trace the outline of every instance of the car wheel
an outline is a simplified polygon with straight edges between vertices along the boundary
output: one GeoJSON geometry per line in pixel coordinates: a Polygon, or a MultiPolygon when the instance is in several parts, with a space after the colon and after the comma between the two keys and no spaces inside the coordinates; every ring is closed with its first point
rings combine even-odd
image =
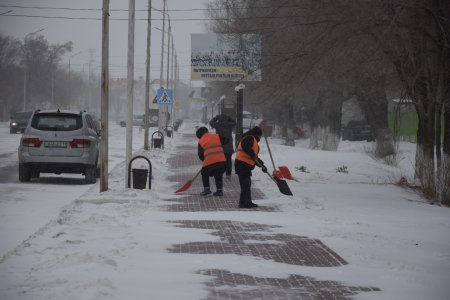
{"type": "Polygon", "coordinates": [[[23,164],[19,164],[19,181],[22,182],[29,182],[31,179],[31,172],[30,168],[27,167],[23,164]]]}
{"type": "Polygon", "coordinates": [[[96,182],[96,167],[90,165],[86,167],[85,172],[85,182],[88,184],[92,184],[96,182]]]}

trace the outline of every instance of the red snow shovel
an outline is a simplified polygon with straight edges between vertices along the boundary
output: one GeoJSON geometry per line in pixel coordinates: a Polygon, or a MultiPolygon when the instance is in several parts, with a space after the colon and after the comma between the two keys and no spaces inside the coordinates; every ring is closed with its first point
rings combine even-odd
{"type": "Polygon", "coordinates": [[[201,169],[200,169],[193,178],[185,183],[182,187],[178,189],[175,193],[179,193],[187,190],[188,189],[189,189],[193,182],[198,176],[201,172],[201,169]]]}
{"type": "Polygon", "coordinates": [[[274,171],[273,169],[272,177],[279,179],[284,178],[297,181],[292,175],[290,171],[287,166],[279,166],[279,170],[276,169],[268,141],[266,135],[264,134],[265,141],[269,152],[273,167],[274,171]]]}
{"type": "Polygon", "coordinates": [[[292,176],[291,172],[290,171],[287,166],[279,166],[279,172],[280,172],[282,177],[290,180],[294,180],[298,182],[298,180],[292,176]]]}
{"type": "MultiPolygon", "coordinates": [[[[279,178],[273,176],[268,173],[266,173],[277,185],[278,187],[280,192],[285,195],[293,196],[293,195],[286,181],[279,178]]],[[[260,167],[262,166],[256,161],[256,164],[260,167]]]]}

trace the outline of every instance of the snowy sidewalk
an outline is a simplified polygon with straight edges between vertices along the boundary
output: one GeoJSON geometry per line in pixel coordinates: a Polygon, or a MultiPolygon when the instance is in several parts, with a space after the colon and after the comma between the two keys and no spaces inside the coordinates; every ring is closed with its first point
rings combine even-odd
{"type": "MultiPolygon", "coordinates": [[[[196,139],[192,133],[177,133],[177,142],[171,151],[153,150],[151,160],[155,163],[152,190],[123,189],[124,165],[119,166],[110,175],[111,190],[99,196],[97,185],[62,211],[58,218],[42,228],[0,262],[0,299],[275,299],[348,299],[360,293],[380,291],[377,287],[346,284],[329,278],[340,278],[343,272],[351,272],[345,259],[313,236],[298,235],[280,225],[280,220],[293,220],[299,216],[290,215],[266,199],[258,187],[262,183],[255,180],[253,197],[260,206],[257,210],[238,209],[239,182],[236,175],[224,180],[224,197],[200,197],[201,182],[199,178],[184,195],[174,195],[173,191],[193,176],[200,166],[196,153],[196,139]]],[[[195,131],[191,128],[185,132],[195,131]]]]}

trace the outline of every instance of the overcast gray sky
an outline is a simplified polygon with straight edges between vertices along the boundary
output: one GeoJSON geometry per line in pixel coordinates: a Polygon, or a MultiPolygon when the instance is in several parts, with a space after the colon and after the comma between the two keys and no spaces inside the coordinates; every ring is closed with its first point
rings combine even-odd
{"type": "MultiPolygon", "coordinates": [[[[72,53],[65,56],[62,63],[68,64],[70,55],[75,55],[70,59],[71,69],[80,71],[84,68],[87,73],[90,55],[88,49],[95,49],[93,57],[95,69],[99,71],[101,62],[101,16],[102,0],[0,0],[0,31],[3,34],[23,39],[27,34],[43,28],[42,35],[52,43],[63,43],[71,41],[75,44],[72,53]],[[91,9],[89,10],[69,10],[71,9],[91,9]],[[41,7],[39,8],[22,8],[24,7],[41,7]],[[11,10],[13,10],[5,15],[1,15],[11,10]],[[59,18],[44,18],[46,17],[61,17],[59,18]],[[91,20],[95,18],[99,20],[91,20]]],[[[200,9],[204,9],[208,0],[167,0],[175,46],[180,66],[180,77],[185,81],[189,80],[190,74],[190,33],[205,33],[205,11],[200,9]]],[[[126,77],[127,69],[128,25],[128,10],[129,0],[110,0],[110,78],[126,77]]],[[[135,78],[145,75],[147,15],[147,8],[148,0],[136,0],[135,49],[135,78]]],[[[159,78],[161,43],[161,31],[152,29],[151,62],[151,79],[159,78]]],[[[152,11],[152,27],[162,28],[162,12],[152,11]]],[[[152,0],[152,7],[162,10],[163,0],[152,0]]]]}

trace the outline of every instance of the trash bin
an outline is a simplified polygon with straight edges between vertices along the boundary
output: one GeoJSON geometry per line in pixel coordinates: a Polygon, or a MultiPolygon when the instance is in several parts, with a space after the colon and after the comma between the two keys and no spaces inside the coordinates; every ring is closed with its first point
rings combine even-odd
{"type": "Polygon", "coordinates": [[[162,146],[162,139],[158,138],[154,138],[153,141],[153,148],[160,148],[161,150],[162,146]]]}
{"type": "Polygon", "coordinates": [[[173,128],[172,126],[168,126],[163,130],[165,130],[167,137],[170,137],[168,138],[172,137],[173,132],[173,128]]]}
{"type": "Polygon", "coordinates": [[[158,148],[163,149],[164,147],[164,137],[163,133],[159,131],[156,131],[152,134],[151,139],[151,144],[152,148],[158,148]],[[159,135],[159,139],[158,137],[154,137],[156,133],[157,134],[159,135]]]}
{"type": "Polygon", "coordinates": [[[133,181],[133,188],[136,189],[145,189],[147,180],[148,170],[146,169],[132,169],[133,181]]]}
{"type": "Polygon", "coordinates": [[[131,184],[131,176],[133,180],[133,188],[138,189],[145,189],[146,185],[147,177],[149,178],[148,181],[149,189],[151,189],[152,170],[152,166],[150,161],[147,157],[143,156],[136,156],[130,160],[128,167],[128,188],[130,188],[131,184]],[[132,163],[136,158],[140,158],[146,160],[149,166],[149,169],[135,168],[131,169],[132,163]]]}

